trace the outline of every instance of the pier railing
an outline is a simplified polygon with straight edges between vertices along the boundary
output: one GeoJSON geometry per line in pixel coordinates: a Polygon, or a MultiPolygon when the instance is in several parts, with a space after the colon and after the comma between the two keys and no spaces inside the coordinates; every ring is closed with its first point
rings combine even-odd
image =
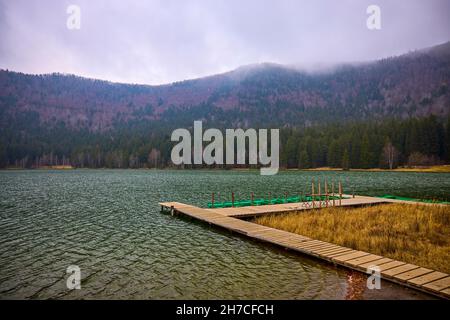
{"type": "MultiPolygon", "coordinates": [[[[231,199],[227,201],[217,201],[215,193],[211,193],[211,202],[206,203],[208,208],[216,208],[239,207],[253,206],[268,205],[288,203],[301,203],[301,206],[312,208],[317,208],[341,205],[341,200],[346,198],[343,194],[343,187],[341,181],[338,182],[338,189],[335,193],[335,184],[334,180],[330,185],[326,179],[323,184],[323,191],[322,193],[321,181],[318,179],[316,184],[314,180],[311,181],[311,192],[309,193],[299,192],[294,195],[289,196],[287,191],[282,197],[272,197],[272,193],[268,192],[267,197],[263,197],[255,198],[255,193],[251,191],[249,199],[240,200],[236,200],[235,196],[235,192],[231,192],[231,199]]],[[[220,199],[220,194],[218,198],[220,199]]]]}

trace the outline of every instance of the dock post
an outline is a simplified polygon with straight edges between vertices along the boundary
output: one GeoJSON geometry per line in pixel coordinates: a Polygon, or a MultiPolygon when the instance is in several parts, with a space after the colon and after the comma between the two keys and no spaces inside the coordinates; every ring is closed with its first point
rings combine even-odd
{"type": "Polygon", "coordinates": [[[312,178],[311,187],[312,190],[311,195],[312,205],[314,209],[315,207],[315,203],[314,199],[315,193],[314,181],[312,178]]]}
{"type": "Polygon", "coordinates": [[[334,185],[334,178],[332,181],[332,205],[334,208],[335,204],[335,200],[334,185]]]}
{"type": "Polygon", "coordinates": [[[318,193],[319,201],[319,205],[320,209],[322,207],[321,192],[321,188],[320,179],[318,179],[318,193]]]}
{"type": "Polygon", "coordinates": [[[340,180],[339,182],[339,206],[341,206],[342,194],[342,184],[340,180]]]}
{"type": "Polygon", "coordinates": [[[251,192],[251,203],[252,207],[254,203],[254,194],[255,193],[251,192]]]}
{"type": "Polygon", "coordinates": [[[214,191],[211,195],[212,199],[211,200],[211,205],[212,203],[211,207],[214,208],[214,191]]]}
{"type": "Polygon", "coordinates": [[[329,201],[328,196],[328,186],[327,179],[325,179],[325,197],[326,207],[328,207],[328,199],[329,201]]]}
{"type": "Polygon", "coordinates": [[[174,216],[174,207],[173,204],[170,208],[171,216],[174,216]]]}
{"type": "Polygon", "coordinates": [[[270,191],[268,195],[269,199],[269,204],[271,204],[271,193],[270,191]]]}
{"type": "Polygon", "coordinates": [[[235,199],[234,192],[232,192],[232,207],[234,207],[234,205],[235,199]]]}

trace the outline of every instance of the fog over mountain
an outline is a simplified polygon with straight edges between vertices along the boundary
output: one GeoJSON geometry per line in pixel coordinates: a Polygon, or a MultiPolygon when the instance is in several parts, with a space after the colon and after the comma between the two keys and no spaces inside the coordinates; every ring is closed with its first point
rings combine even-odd
{"type": "Polygon", "coordinates": [[[112,0],[60,0],[0,0],[0,68],[35,74],[59,72],[118,82],[148,84],[153,85],[198,78],[233,70],[243,65],[268,62],[296,66],[309,70],[344,63],[371,61],[442,43],[450,39],[450,2],[446,0],[401,0],[397,1],[381,0],[336,1],[332,0],[264,0],[218,0],[212,1],[196,0],[170,1],[112,0]],[[366,25],[368,6],[379,5],[381,12],[381,30],[369,30],[366,25]],[[69,16],[66,11],[69,5],[77,5],[80,10],[80,29],[69,30],[65,24],[69,16]]]}
{"type": "Polygon", "coordinates": [[[5,127],[27,116],[33,116],[39,124],[51,127],[61,122],[70,129],[87,129],[91,131],[105,131],[122,122],[166,120],[173,125],[190,123],[196,119],[202,119],[218,126],[299,126],[353,119],[370,119],[390,116],[401,117],[430,115],[447,116],[449,109],[450,42],[441,45],[396,57],[355,65],[343,65],[327,71],[317,72],[305,72],[292,67],[269,63],[247,65],[230,72],[166,85],[151,86],[114,83],[61,74],[41,75],[29,75],[6,71],[0,71],[0,92],[1,122],[5,127]]]}

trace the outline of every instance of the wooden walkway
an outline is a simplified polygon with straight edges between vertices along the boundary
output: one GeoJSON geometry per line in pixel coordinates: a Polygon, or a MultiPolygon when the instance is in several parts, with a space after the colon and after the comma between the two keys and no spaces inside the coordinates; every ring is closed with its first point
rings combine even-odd
{"type": "MultiPolygon", "coordinates": [[[[366,273],[369,266],[379,266],[382,279],[401,284],[443,298],[450,299],[450,275],[418,266],[372,254],[367,252],[355,250],[330,243],[312,239],[307,237],[242,220],[235,217],[246,217],[270,213],[286,212],[307,209],[298,204],[282,204],[251,207],[213,209],[205,209],[194,206],[176,202],[165,202],[160,203],[162,211],[169,212],[173,214],[182,214],[218,227],[224,228],[254,239],[273,244],[305,254],[348,268],[366,273]]],[[[346,206],[393,202],[389,199],[380,199],[368,197],[355,196],[355,198],[342,200],[342,205],[346,206]]]]}
{"type": "MultiPolygon", "coordinates": [[[[252,206],[242,207],[216,208],[210,209],[205,209],[207,210],[218,213],[225,216],[242,218],[259,216],[260,215],[269,214],[284,213],[292,211],[306,210],[313,209],[312,202],[302,202],[304,203],[291,203],[271,205],[252,206]],[[306,207],[305,203],[310,204],[306,207]]],[[[341,206],[350,206],[367,205],[392,202],[391,199],[378,198],[362,196],[343,195],[347,198],[341,200],[341,206]]],[[[314,201],[314,208],[319,208],[320,206],[325,207],[324,200],[321,205],[318,201],[314,201]]],[[[329,200],[329,206],[332,206],[332,200],[329,200]]],[[[335,205],[337,206],[339,201],[335,199],[335,205]]]]}

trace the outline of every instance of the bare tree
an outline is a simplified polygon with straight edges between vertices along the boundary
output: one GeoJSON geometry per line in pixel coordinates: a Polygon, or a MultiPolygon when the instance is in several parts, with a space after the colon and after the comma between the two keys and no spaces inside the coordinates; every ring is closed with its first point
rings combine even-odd
{"type": "Polygon", "coordinates": [[[158,149],[152,148],[152,149],[148,156],[148,164],[149,166],[153,165],[155,169],[156,168],[157,168],[158,163],[158,159],[160,158],[161,153],[158,149]]]}
{"type": "Polygon", "coordinates": [[[394,145],[392,144],[390,140],[387,140],[387,141],[383,149],[383,157],[386,163],[388,164],[389,168],[389,169],[393,169],[394,165],[397,163],[398,159],[398,152],[394,145]]]}

